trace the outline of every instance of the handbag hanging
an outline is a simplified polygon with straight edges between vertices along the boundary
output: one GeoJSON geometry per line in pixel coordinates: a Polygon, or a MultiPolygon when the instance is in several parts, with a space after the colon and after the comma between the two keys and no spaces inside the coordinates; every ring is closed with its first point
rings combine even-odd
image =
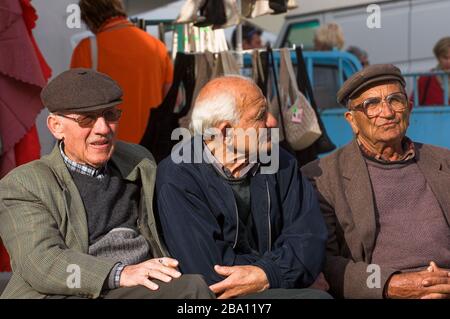
{"type": "Polygon", "coordinates": [[[280,50],[279,92],[281,103],[280,112],[278,115],[282,123],[285,127],[284,133],[286,139],[292,148],[296,151],[302,150],[310,146],[320,137],[322,133],[319,126],[316,115],[308,101],[298,88],[290,55],[289,49],[284,48],[280,50]]]}
{"type": "MultiPolygon", "coordinates": [[[[330,152],[336,149],[336,145],[333,143],[328,135],[322,120],[318,111],[317,105],[315,100],[311,83],[307,73],[306,64],[303,56],[303,52],[301,46],[296,46],[297,70],[297,79],[298,85],[300,89],[309,99],[311,105],[316,115],[322,134],[320,137],[312,146],[315,149],[310,152],[319,154],[326,153],[330,152]]],[[[314,157],[310,156],[311,160],[314,157]]],[[[309,160],[305,160],[306,163],[309,160]]]]}
{"type": "Polygon", "coordinates": [[[146,130],[141,140],[140,144],[150,150],[154,157],[157,163],[169,155],[172,149],[178,142],[171,140],[172,131],[179,127],[178,120],[189,112],[192,102],[192,97],[194,89],[195,79],[195,73],[194,66],[195,62],[194,55],[186,54],[179,52],[176,57],[174,68],[174,80],[168,92],[160,106],[151,110],[149,119],[146,130]],[[185,107],[178,113],[173,112],[176,104],[177,94],[182,84],[186,94],[185,107]]]}

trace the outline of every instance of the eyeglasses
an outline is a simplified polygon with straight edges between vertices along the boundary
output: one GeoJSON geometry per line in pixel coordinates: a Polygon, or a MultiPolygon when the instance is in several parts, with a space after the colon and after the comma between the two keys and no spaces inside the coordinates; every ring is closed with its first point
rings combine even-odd
{"type": "Polygon", "coordinates": [[[408,103],[407,95],[401,92],[397,92],[386,96],[384,100],[380,97],[376,97],[370,98],[357,105],[349,108],[352,110],[359,110],[365,113],[367,117],[372,118],[378,116],[382,112],[383,106],[383,100],[390,106],[392,110],[400,112],[406,110],[408,103]]]}
{"type": "Polygon", "coordinates": [[[69,119],[78,123],[80,127],[86,128],[87,127],[92,127],[95,123],[99,117],[103,117],[107,123],[117,123],[121,116],[122,110],[114,108],[116,109],[108,109],[100,113],[84,113],[76,118],[75,118],[59,113],[56,114],[60,116],[69,119]]]}

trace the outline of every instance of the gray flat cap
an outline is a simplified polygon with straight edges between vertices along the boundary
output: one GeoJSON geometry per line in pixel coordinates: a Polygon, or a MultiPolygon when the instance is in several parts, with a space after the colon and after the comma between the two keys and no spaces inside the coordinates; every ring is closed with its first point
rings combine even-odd
{"type": "Polygon", "coordinates": [[[108,108],[121,103],[123,92],[119,85],[107,75],[90,69],[81,68],[77,68],[63,72],[51,81],[41,92],[41,97],[43,104],[47,107],[50,112],[89,112],[108,108]]]}
{"type": "Polygon", "coordinates": [[[356,73],[346,80],[340,89],[337,93],[337,102],[346,106],[348,99],[352,98],[355,94],[360,92],[364,89],[367,89],[380,82],[393,81],[399,81],[404,88],[405,84],[405,80],[401,74],[401,70],[391,64],[375,64],[367,67],[356,73]]]}

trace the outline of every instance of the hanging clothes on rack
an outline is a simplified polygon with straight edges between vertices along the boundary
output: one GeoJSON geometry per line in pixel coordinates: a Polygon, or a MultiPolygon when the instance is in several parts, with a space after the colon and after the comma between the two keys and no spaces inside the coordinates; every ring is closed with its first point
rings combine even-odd
{"type": "Polygon", "coordinates": [[[196,27],[192,24],[185,24],[183,28],[183,38],[181,39],[178,38],[178,33],[174,31],[172,46],[172,51],[175,52],[193,53],[210,51],[208,52],[216,53],[228,50],[228,46],[225,35],[224,30],[218,29],[213,30],[210,26],[201,28],[196,27]],[[181,40],[182,42],[182,48],[180,51],[178,45],[181,40]]]}
{"type": "Polygon", "coordinates": [[[206,0],[200,8],[200,16],[206,18],[201,21],[197,22],[194,24],[197,28],[198,27],[212,26],[216,28],[221,28],[219,27],[227,22],[227,17],[226,15],[224,1],[222,0],[206,0]]]}
{"type": "Polygon", "coordinates": [[[34,26],[34,22],[37,16],[29,1],[7,0],[0,5],[0,90],[1,94],[0,105],[0,135],[2,139],[3,153],[0,162],[0,179],[19,164],[23,163],[30,159],[36,159],[40,157],[40,149],[35,122],[37,116],[43,107],[39,94],[46,83],[45,73],[50,73],[49,68],[42,56],[32,36],[31,30],[34,26]],[[30,147],[21,148],[21,152],[16,152],[16,144],[25,143],[30,147]],[[30,146],[27,142],[32,138],[35,144],[30,146]],[[22,141],[27,135],[30,139],[22,141]]]}
{"type": "Polygon", "coordinates": [[[240,69],[237,63],[237,60],[233,53],[229,51],[223,51],[219,53],[215,63],[215,72],[210,80],[211,80],[216,77],[227,75],[239,75],[240,73],[240,69]]]}
{"type": "Polygon", "coordinates": [[[270,0],[269,2],[269,6],[274,12],[274,14],[278,14],[287,12],[287,0],[270,0]]]}
{"type": "Polygon", "coordinates": [[[220,26],[220,28],[227,28],[236,25],[240,23],[240,19],[238,7],[236,1],[237,0],[224,0],[225,9],[226,17],[226,23],[220,26]]]}
{"type": "MultiPolygon", "coordinates": [[[[317,158],[319,154],[330,152],[335,149],[335,146],[329,137],[321,119],[313,93],[312,87],[308,77],[301,47],[297,47],[295,57],[297,69],[297,76],[296,80],[299,89],[302,94],[307,97],[313,110],[316,115],[317,119],[322,135],[310,146],[300,151],[296,151],[284,140],[282,145],[296,155],[298,161],[301,166],[317,158]]],[[[269,60],[270,56],[268,52],[273,51],[288,50],[286,49],[271,49],[248,51],[244,52],[245,54],[252,53],[251,65],[246,58],[245,66],[253,69],[253,78],[262,90],[268,101],[270,111],[276,114],[280,112],[277,110],[278,104],[278,98],[276,81],[274,81],[274,77],[278,78],[278,63],[273,63],[269,60]]],[[[282,119],[279,119],[280,133],[281,138],[283,135],[282,119]]]]}
{"type": "Polygon", "coordinates": [[[178,141],[171,141],[171,135],[174,129],[179,128],[178,120],[189,112],[193,96],[195,81],[195,68],[194,70],[195,59],[194,55],[181,53],[180,52],[176,55],[174,70],[174,80],[165,98],[159,107],[152,109],[146,129],[140,144],[151,151],[157,163],[169,155],[173,147],[178,141]],[[182,84],[185,94],[185,103],[183,108],[177,113],[173,112],[177,101],[178,92],[182,84]]]}
{"type": "Polygon", "coordinates": [[[333,151],[336,147],[328,135],[320,115],[314,96],[312,87],[309,76],[308,76],[302,48],[299,45],[296,49],[297,69],[297,81],[300,89],[309,99],[318,119],[320,128],[322,132],[321,137],[312,145],[310,149],[305,150],[309,155],[304,158],[302,162],[309,161],[314,158],[317,158],[317,155],[333,151]]]}
{"type": "MultiPolygon", "coordinates": [[[[224,51],[217,54],[213,54],[209,52],[199,53],[195,54],[195,61],[196,79],[194,92],[192,101],[194,102],[199,92],[207,82],[217,77],[227,75],[240,75],[240,70],[236,59],[232,53],[228,51],[224,51]]],[[[192,106],[187,114],[179,120],[180,127],[188,128],[190,124],[191,120],[192,106]]]]}
{"type": "Polygon", "coordinates": [[[268,76],[268,72],[267,65],[262,61],[265,61],[265,58],[261,56],[266,52],[260,52],[257,50],[253,50],[251,54],[252,58],[252,78],[255,83],[256,83],[263,93],[264,96],[267,96],[267,84],[266,80],[268,76]]]}
{"type": "MultiPolygon", "coordinates": [[[[317,109],[310,85],[301,51],[297,52],[298,67],[297,78],[293,69],[289,48],[279,50],[282,57],[281,71],[278,71],[278,64],[274,59],[272,49],[268,48],[267,50],[256,50],[248,52],[252,54],[252,69],[253,78],[260,87],[267,99],[271,113],[284,115],[278,117],[281,130],[280,136],[288,136],[282,144],[287,149],[298,156],[299,162],[303,164],[317,157],[319,152],[327,152],[333,149],[334,144],[329,140],[317,109]],[[305,99],[306,94],[310,100],[305,99]]],[[[208,52],[189,54],[178,53],[176,59],[177,69],[174,74],[179,78],[174,83],[166,99],[159,108],[154,110],[155,119],[150,121],[141,144],[150,149],[158,161],[169,155],[172,148],[176,143],[170,140],[172,130],[178,127],[189,128],[193,103],[200,89],[210,80],[218,76],[243,73],[237,65],[237,60],[232,51],[215,54],[208,52]],[[179,113],[175,112],[177,92],[181,86],[186,90],[187,101],[179,113]],[[190,74],[187,78],[185,74],[190,74]]]]}
{"type": "MultiPolygon", "coordinates": [[[[214,61],[214,57],[213,53],[207,51],[203,53],[193,54],[195,64],[194,68],[195,72],[195,82],[192,99],[193,104],[200,90],[209,80],[213,75],[215,71],[214,61]]],[[[191,118],[192,108],[189,104],[189,110],[187,114],[179,119],[179,127],[189,128],[191,118]]]]}
{"type": "Polygon", "coordinates": [[[298,89],[296,78],[290,55],[289,49],[283,47],[280,51],[279,86],[279,92],[281,105],[273,109],[279,111],[273,115],[277,118],[284,118],[281,122],[285,127],[285,134],[282,138],[286,139],[293,150],[298,151],[305,149],[311,145],[320,137],[322,133],[319,126],[315,112],[306,98],[298,89]]]}
{"type": "MultiPolygon", "coordinates": [[[[36,159],[40,158],[40,146],[38,134],[35,123],[37,116],[43,107],[39,94],[51,75],[51,70],[40,51],[32,32],[38,18],[35,10],[29,0],[5,0],[0,5],[0,133],[3,145],[3,153],[0,159],[0,179],[15,167],[36,159]]],[[[8,255],[0,240],[0,271],[11,271],[8,255]]]]}
{"type": "Polygon", "coordinates": [[[166,97],[160,106],[152,110],[144,135],[140,143],[151,151],[157,162],[169,155],[173,147],[178,141],[171,141],[171,135],[173,130],[179,127],[189,128],[193,104],[197,95],[201,89],[206,83],[215,78],[224,75],[239,74],[239,67],[236,59],[232,53],[227,51],[215,54],[208,52],[189,54],[179,52],[176,57],[175,64],[174,81],[166,97]],[[175,112],[178,93],[180,89],[184,90],[186,99],[179,113],[175,112]]]}
{"type": "Polygon", "coordinates": [[[206,17],[199,17],[197,14],[200,9],[203,5],[205,1],[206,0],[186,0],[180,11],[180,13],[176,20],[176,23],[190,23],[198,21],[204,21],[206,17]]]}
{"type": "Polygon", "coordinates": [[[238,24],[240,21],[239,13],[236,0],[187,0],[180,11],[180,15],[176,18],[176,23],[180,24],[183,23],[194,23],[196,27],[201,27],[212,26],[213,29],[220,29],[229,27],[238,24]]]}
{"type": "Polygon", "coordinates": [[[269,14],[278,14],[285,13],[290,10],[294,9],[298,7],[296,0],[241,0],[241,14],[245,17],[249,18],[253,18],[269,14]]]}
{"type": "MultiPolygon", "coordinates": [[[[275,61],[273,51],[269,44],[267,47],[265,56],[267,68],[269,69],[268,77],[266,78],[267,94],[267,100],[269,112],[273,114],[281,114],[282,112],[281,106],[282,106],[280,90],[279,88],[277,63],[275,61]]],[[[283,116],[277,118],[278,122],[278,127],[281,129],[279,134],[280,136],[280,145],[288,151],[294,155],[295,151],[289,143],[287,139],[282,139],[281,136],[285,137],[287,134],[285,120],[283,116]]]]}

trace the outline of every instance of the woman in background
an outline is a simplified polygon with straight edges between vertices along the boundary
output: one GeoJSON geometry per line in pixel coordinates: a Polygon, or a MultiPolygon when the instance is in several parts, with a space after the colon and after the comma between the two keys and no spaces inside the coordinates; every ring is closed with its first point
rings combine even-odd
{"type": "Polygon", "coordinates": [[[124,93],[122,108],[124,112],[121,119],[118,139],[133,143],[139,143],[145,131],[151,109],[159,106],[168,90],[173,79],[173,66],[165,45],[160,41],[144,31],[134,26],[127,18],[126,12],[121,0],[80,0],[79,4],[81,12],[81,17],[91,31],[95,34],[95,38],[82,40],[75,49],[72,58],[71,67],[76,68],[80,67],[93,68],[100,72],[105,73],[118,82],[124,93]],[[97,46],[97,53],[94,57],[91,48],[92,43],[97,46]]]}
{"type": "Polygon", "coordinates": [[[342,29],[337,23],[332,22],[319,27],[316,31],[314,37],[314,51],[327,51],[335,49],[341,50],[344,46],[344,37],[342,29]]]}
{"type": "MultiPolygon", "coordinates": [[[[433,75],[431,76],[425,76],[419,77],[418,81],[419,105],[427,106],[434,105],[444,105],[444,94],[445,76],[437,75],[433,75]]],[[[450,37],[444,37],[437,42],[433,49],[433,52],[438,62],[437,66],[430,71],[443,71],[450,72],[450,37]]],[[[450,80],[446,84],[450,86],[450,80]]],[[[448,87],[449,92],[450,87],[448,87]]]]}

